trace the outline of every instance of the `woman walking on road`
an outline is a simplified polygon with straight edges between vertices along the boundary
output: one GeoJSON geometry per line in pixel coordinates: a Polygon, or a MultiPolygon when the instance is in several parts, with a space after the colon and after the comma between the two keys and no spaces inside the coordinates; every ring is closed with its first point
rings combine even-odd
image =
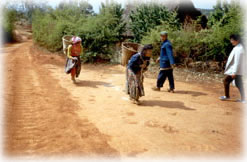
{"type": "Polygon", "coordinates": [[[81,38],[76,36],[75,36],[71,38],[72,44],[68,46],[67,53],[67,59],[65,68],[65,72],[68,74],[71,73],[71,80],[74,82],[72,83],[76,83],[75,77],[78,77],[80,73],[81,69],[81,64],[80,55],[82,54],[83,50],[83,48],[81,44],[81,38]]]}
{"type": "Polygon", "coordinates": [[[147,72],[147,68],[149,65],[149,63],[152,52],[153,46],[150,44],[144,46],[141,52],[134,55],[133,55],[129,61],[127,68],[127,91],[130,97],[130,101],[131,100],[136,104],[140,104],[139,100],[139,96],[140,97],[145,95],[144,91],[143,82],[144,77],[143,74],[146,70],[147,72]]]}

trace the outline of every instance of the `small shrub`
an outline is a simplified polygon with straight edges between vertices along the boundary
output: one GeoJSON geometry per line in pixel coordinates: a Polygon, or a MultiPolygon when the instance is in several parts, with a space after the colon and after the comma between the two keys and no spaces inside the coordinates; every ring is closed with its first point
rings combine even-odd
{"type": "Polygon", "coordinates": [[[1,27],[2,32],[3,30],[3,34],[4,42],[9,42],[14,41],[13,32],[13,31],[15,27],[14,28],[14,23],[17,19],[17,15],[18,15],[16,10],[14,9],[9,8],[5,7],[4,6],[2,11],[3,15],[3,20],[1,24],[2,24],[1,27]]]}

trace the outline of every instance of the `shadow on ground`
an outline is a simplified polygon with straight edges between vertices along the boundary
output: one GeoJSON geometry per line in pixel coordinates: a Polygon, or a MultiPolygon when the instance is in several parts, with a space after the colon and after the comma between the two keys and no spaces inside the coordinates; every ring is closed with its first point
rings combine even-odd
{"type": "Polygon", "coordinates": [[[205,96],[208,94],[202,92],[190,91],[178,90],[174,92],[177,94],[188,94],[194,96],[192,97],[205,96]]]}
{"type": "Polygon", "coordinates": [[[100,81],[95,81],[89,80],[91,81],[85,80],[78,80],[76,84],[75,83],[76,86],[85,87],[98,88],[98,86],[113,87],[113,85],[109,83],[100,81]]]}
{"type": "Polygon", "coordinates": [[[190,108],[185,106],[183,102],[177,101],[169,101],[153,100],[146,100],[148,101],[143,101],[141,105],[142,106],[157,106],[165,108],[183,109],[184,110],[195,110],[197,109],[190,108]]]}

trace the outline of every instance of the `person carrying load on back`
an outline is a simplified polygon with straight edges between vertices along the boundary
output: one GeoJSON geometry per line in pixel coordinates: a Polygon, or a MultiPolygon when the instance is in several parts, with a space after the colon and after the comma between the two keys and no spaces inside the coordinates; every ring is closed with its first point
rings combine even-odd
{"type": "Polygon", "coordinates": [[[68,46],[67,51],[67,59],[65,69],[65,71],[67,74],[71,73],[71,81],[72,79],[73,83],[76,83],[75,77],[78,77],[80,73],[81,69],[81,64],[80,55],[82,54],[83,50],[83,48],[81,44],[81,38],[76,36],[73,36],[71,40],[72,44],[68,46]]]}
{"type": "Polygon", "coordinates": [[[130,58],[127,68],[127,91],[131,100],[136,104],[140,104],[139,100],[139,96],[140,97],[145,95],[144,91],[143,82],[144,77],[143,74],[147,69],[149,65],[151,54],[152,56],[152,52],[153,46],[151,44],[145,45],[141,51],[141,52],[134,55],[130,58]]]}

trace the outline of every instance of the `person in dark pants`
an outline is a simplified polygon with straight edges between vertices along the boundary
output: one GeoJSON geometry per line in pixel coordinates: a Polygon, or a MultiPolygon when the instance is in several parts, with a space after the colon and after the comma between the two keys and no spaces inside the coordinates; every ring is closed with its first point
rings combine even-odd
{"type": "Polygon", "coordinates": [[[235,79],[235,84],[237,88],[238,88],[241,95],[241,99],[237,101],[244,103],[245,103],[245,96],[243,80],[243,68],[244,62],[243,64],[244,56],[244,49],[241,43],[240,42],[240,37],[237,35],[231,35],[230,38],[230,40],[232,44],[234,47],[230,54],[229,59],[228,57],[227,63],[225,68],[225,72],[224,74],[226,75],[223,81],[224,85],[225,92],[225,96],[221,96],[220,99],[220,100],[224,101],[229,99],[230,97],[230,85],[235,79]]]}
{"type": "Polygon", "coordinates": [[[160,62],[160,71],[158,76],[157,83],[156,87],[155,87],[152,89],[159,92],[166,80],[167,77],[169,81],[169,86],[168,92],[174,92],[175,87],[173,73],[173,68],[175,63],[173,55],[172,47],[171,43],[168,39],[168,33],[164,31],[160,33],[160,35],[162,43],[161,47],[160,56],[156,61],[157,63],[160,62]]]}

